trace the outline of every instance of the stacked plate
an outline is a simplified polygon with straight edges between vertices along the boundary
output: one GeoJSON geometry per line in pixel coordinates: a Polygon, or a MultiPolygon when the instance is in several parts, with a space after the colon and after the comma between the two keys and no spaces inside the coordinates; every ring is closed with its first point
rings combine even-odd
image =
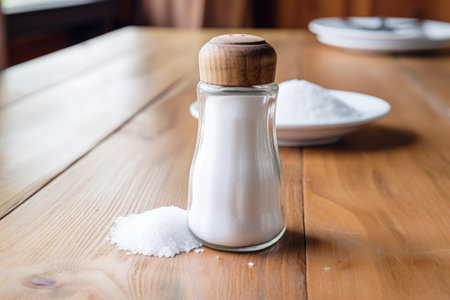
{"type": "Polygon", "coordinates": [[[317,39],[322,43],[350,50],[377,52],[402,52],[428,50],[445,48],[450,46],[450,23],[427,20],[422,20],[411,18],[391,18],[369,17],[351,17],[347,18],[323,18],[314,20],[309,23],[309,30],[317,35],[317,39]]]}

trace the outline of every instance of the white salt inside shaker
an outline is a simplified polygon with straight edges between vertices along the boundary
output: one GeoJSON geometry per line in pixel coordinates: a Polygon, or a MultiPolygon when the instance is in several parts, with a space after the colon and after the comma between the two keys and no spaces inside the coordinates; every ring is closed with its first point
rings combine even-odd
{"type": "Polygon", "coordinates": [[[286,226],[284,207],[284,188],[282,170],[277,147],[274,114],[278,85],[274,82],[276,55],[272,47],[259,37],[244,35],[227,35],[214,38],[203,47],[199,56],[201,81],[198,86],[199,114],[199,126],[196,149],[191,168],[189,187],[188,227],[197,239],[209,247],[232,251],[250,251],[262,249],[275,243],[282,235],[286,226]]]}

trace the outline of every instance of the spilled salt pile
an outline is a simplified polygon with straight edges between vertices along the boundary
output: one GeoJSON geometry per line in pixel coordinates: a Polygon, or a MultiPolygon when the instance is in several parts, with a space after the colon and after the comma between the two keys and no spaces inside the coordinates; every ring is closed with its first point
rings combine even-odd
{"type": "Polygon", "coordinates": [[[119,249],[127,251],[130,254],[142,254],[151,256],[166,257],[172,257],[182,252],[188,252],[193,249],[202,246],[191,234],[187,228],[186,219],[187,214],[186,210],[173,206],[168,207],[162,207],[144,212],[139,214],[131,214],[125,217],[118,217],[115,221],[115,223],[110,232],[110,240],[111,244],[116,244],[119,249]]]}
{"type": "Polygon", "coordinates": [[[276,120],[277,125],[306,125],[323,124],[339,122],[346,122],[356,120],[362,116],[362,113],[356,110],[337,98],[333,96],[331,92],[324,88],[316,84],[303,80],[294,79],[280,83],[277,103],[276,120]]]}

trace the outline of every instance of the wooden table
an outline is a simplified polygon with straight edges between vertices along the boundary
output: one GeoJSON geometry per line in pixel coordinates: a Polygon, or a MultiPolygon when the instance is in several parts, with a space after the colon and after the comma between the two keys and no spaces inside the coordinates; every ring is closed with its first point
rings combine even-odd
{"type": "Polygon", "coordinates": [[[227,32],[223,30],[190,31],[148,28],[125,28],[76,46],[8,69],[0,76],[0,299],[7,299],[126,299],[448,299],[450,295],[450,58],[447,52],[431,55],[360,55],[348,53],[319,44],[307,31],[247,30],[241,31],[264,36],[278,52],[277,82],[301,77],[329,88],[373,94],[390,102],[393,111],[386,117],[330,146],[305,148],[280,148],[286,183],[287,233],[277,244],[264,251],[246,254],[234,254],[207,249],[202,253],[184,253],[173,258],[159,258],[124,254],[108,243],[109,231],[116,217],[167,205],[186,207],[189,169],[195,145],[197,121],[189,115],[188,107],[196,97],[195,87],[198,80],[197,53],[203,43],[213,36],[227,32]]]}

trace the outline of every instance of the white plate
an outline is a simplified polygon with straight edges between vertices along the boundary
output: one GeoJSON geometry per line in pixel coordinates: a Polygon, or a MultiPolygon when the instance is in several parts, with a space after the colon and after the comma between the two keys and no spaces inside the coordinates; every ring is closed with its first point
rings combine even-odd
{"type": "MultiPolygon", "coordinates": [[[[385,101],[376,97],[364,94],[346,91],[330,90],[333,95],[341,100],[361,113],[361,117],[351,122],[337,122],[325,124],[280,125],[277,125],[277,137],[279,146],[311,146],[322,145],[336,142],[342,136],[355,131],[376,120],[388,114],[390,110],[390,105],[385,101]]],[[[198,118],[198,102],[196,101],[190,105],[190,112],[193,117],[198,118]]]]}
{"type": "Polygon", "coordinates": [[[416,19],[406,18],[386,18],[383,27],[380,28],[382,22],[380,18],[372,17],[353,17],[348,19],[336,18],[322,18],[311,21],[308,26],[311,32],[316,34],[319,41],[325,44],[352,50],[383,52],[399,52],[438,49],[450,46],[450,23],[427,20],[420,22],[416,19]]]}

